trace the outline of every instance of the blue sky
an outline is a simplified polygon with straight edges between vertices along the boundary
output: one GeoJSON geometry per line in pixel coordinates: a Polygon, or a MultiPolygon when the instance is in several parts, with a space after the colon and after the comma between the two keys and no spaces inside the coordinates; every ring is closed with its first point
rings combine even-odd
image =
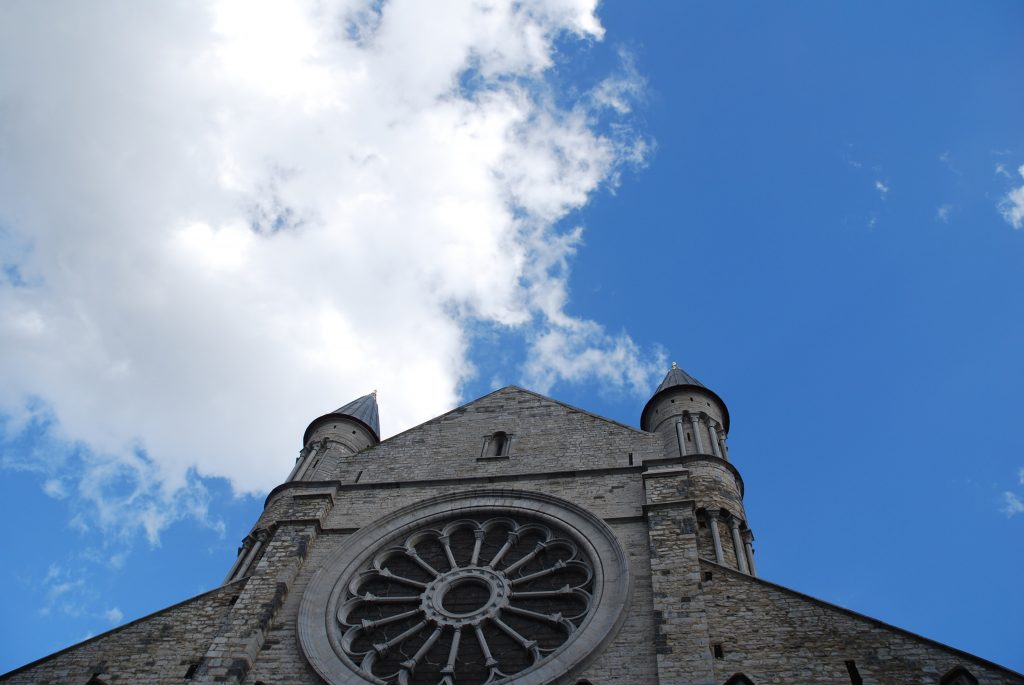
{"type": "Polygon", "coordinates": [[[34,6],[0,9],[0,262],[0,511],[10,552],[0,573],[7,586],[0,672],[208,589],[220,581],[270,488],[287,474],[309,419],[379,387],[383,432],[392,434],[506,383],[517,383],[632,425],[672,359],[724,397],[732,414],[731,453],[746,482],[746,502],[762,577],[1024,671],[1019,619],[1024,609],[1024,439],[1019,428],[1024,360],[1024,174],[1023,7],[1018,3],[606,3],[566,2],[479,14],[455,6],[423,17],[414,3],[343,3],[317,14],[216,1],[205,8],[66,7],[66,22],[34,6]]]}

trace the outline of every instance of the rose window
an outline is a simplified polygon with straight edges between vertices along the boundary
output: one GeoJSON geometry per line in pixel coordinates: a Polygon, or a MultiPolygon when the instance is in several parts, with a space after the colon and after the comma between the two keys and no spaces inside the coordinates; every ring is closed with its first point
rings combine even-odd
{"type": "Polygon", "coordinates": [[[590,609],[592,569],[573,542],[560,536],[548,526],[499,517],[453,520],[442,527],[417,530],[395,546],[383,550],[349,584],[347,600],[339,607],[337,617],[342,630],[341,647],[365,674],[390,683],[481,685],[505,678],[536,665],[571,638],[590,609]]]}
{"type": "MultiPolygon", "coordinates": [[[[513,506],[449,508],[434,516],[399,515],[393,532],[360,549],[357,539],[337,555],[345,567],[330,574],[321,573],[312,580],[300,610],[300,639],[313,667],[329,682],[407,685],[488,685],[507,682],[548,683],[568,665],[581,662],[616,623],[624,605],[627,574],[624,555],[600,538],[611,535],[606,528],[596,531],[597,545],[580,528],[604,525],[569,510],[555,517],[533,505],[530,509],[513,506]],[[604,549],[615,550],[612,560],[601,560],[604,549]],[[591,640],[577,639],[588,631],[595,634],[591,640]]],[[[369,539],[373,531],[360,531],[369,539]]]]}

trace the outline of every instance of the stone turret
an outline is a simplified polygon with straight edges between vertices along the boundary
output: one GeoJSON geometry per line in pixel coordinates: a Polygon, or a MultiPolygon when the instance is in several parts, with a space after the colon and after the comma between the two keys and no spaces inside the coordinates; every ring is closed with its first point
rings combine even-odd
{"type": "Polygon", "coordinates": [[[641,413],[641,429],[661,436],[663,459],[682,463],[689,472],[688,496],[693,499],[698,519],[698,541],[700,555],[748,573],[754,573],[752,545],[753,537],[747,522],[742,500],[743,486],[739,473],[730,462],[726,440],[730,421],[727,406],[719,396],[673,362],[672,367],[641,413]]]}
{"type": "Polygon", "coordinates": [[[303,436],[303,447],[298,460],[288,480],[310,480],[318,464],[331,457],[336,458],[357,453],[379,443],[379,417],[375,391],[311,421],[303,436]]]}
{"type": "MultiPolygon", "coordinates": [[[[321,490],[311,489],[317,482],[334,478],[325,474],[331,472],[335,461],[339,458],[360,452],[380,443],[378,409],[375,391],[311,421],[303,436],[303,447],[289,476],[275,491],[302,485],[306,497],[305,504],[321,502],[332,497],[321,490]]],[[[228,583],[249,576],[266,553],[266,547],[273,537],[281,519],[296,520],[312,518],[311,511],[304,510],[287,497],[276,498],[276,506],[267,506],[257,523],[243,541],[237,556],[224,581],[228,583]]],[[[315,516],[321,516],[326,509],[317,509],[314,503],[315,516]]],[[[272,493],[268,503],[275,497],[272,493]]]]}

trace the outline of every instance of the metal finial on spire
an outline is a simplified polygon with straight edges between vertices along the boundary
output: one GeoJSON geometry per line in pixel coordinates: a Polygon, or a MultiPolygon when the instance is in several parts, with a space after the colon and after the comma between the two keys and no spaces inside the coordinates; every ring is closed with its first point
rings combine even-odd
{"type": "Polygon", "coordinates": [[[673,369],[677,369],[679,368],[676,362],[674,360],[671,364],[671,368],[673,369]]]}
{"type": "Polygon", "coordinates": [[[372,396],[376,399],[378,391],[376,390],[378,389],[374,389],[371,393],[372,396]]]}

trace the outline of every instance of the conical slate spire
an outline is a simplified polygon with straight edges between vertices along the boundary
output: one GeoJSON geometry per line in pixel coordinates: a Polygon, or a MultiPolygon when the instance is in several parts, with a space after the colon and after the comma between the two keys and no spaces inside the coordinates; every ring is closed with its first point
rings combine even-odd
{"type": "Polygon", "coordinates": [[[675,386],[693,386],[707,388],[702,383],[682,369],[677,366],[676,362],[672,362],[672,366],[665,378],[655,391],[654,396],[667,388],[675,386]]]}
{"type": "Polygon", "coordinates": [[[313,429],[321,420],[341,417],[356,421],[370,430],[378,442],[380,433],[378,409],[376,398],[376,391],[358,398],[329,413],[317,418],[307,428],[303,438],[303,444],[307,443],[313,429]]]}
{"type": "Polygon", "coordinates": [[[334,411],[331,414],[345,416],[355,419],[365,424],[374,434],[379,441],[379,422],[378,407],[376,399],[376,390],[374,392],[356,399],[334,411]]]}

